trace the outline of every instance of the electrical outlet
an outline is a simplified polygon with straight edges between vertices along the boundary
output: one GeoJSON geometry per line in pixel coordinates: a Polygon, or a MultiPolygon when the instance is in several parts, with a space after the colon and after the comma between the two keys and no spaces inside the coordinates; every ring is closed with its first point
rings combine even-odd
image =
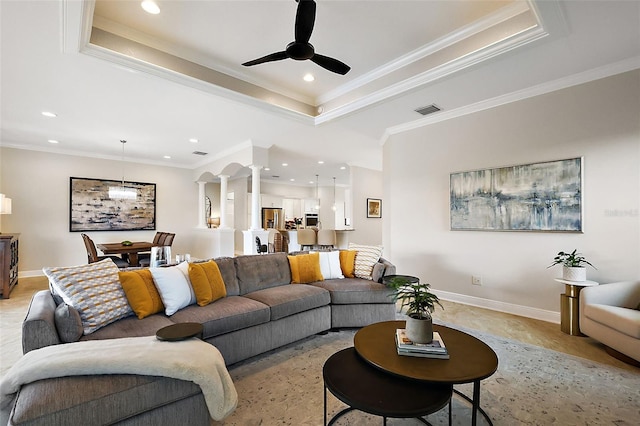
{"type": "Polygon", "coordinates": [[[482,285],[482,280],[481,276],[472,275],[472,285],[482,285]]]}

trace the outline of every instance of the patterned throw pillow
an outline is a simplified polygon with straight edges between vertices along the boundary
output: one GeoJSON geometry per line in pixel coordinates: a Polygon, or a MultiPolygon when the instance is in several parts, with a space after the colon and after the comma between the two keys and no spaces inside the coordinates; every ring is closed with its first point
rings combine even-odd
{"type": "Polygon", "coordinates": [[[219,267],[215,261],[211,260],[201,263],[188,263],[188,271],[190,282],[196,296],[198,306],[204,306],[226,296],[226,289],[219,267]]]}
{"type": "Polygon", "coordinates": [[[164,306],[159,293],[155,286],[151,272],[147,269],[142,269],[138,270],[119,272],[119,278],[130,305],[139,319],[141,319],[164,310],[164,306]]]}
{"type": "Polygon", "coordinates": [[[43,272],[49,279],[51,284],[66,303],[77,310],[81,318],[84,335],[89,334],[119,319],[132,315],[133,313],[119,280],[118,268],[110,258],[99,262],[80,266],[43,268],[43,272]]]}
{"type": "Polygon", "coordinates": [[[370,280],[373,280],[372,274],[374,265],[378,262],[382,254],[383,246],[372,246],[349,243],[349,250],[354,250],[356,251],[354,275],[359,278],[370,280]]]}
{"type": "Polygon", "coordinates": [[[317,281],[321,281],[324,279],[321,273],[319,258],[319,253],[317,253],[292,256],[288,256],[292,280],[292,284],[303,284],[317,281]]]}

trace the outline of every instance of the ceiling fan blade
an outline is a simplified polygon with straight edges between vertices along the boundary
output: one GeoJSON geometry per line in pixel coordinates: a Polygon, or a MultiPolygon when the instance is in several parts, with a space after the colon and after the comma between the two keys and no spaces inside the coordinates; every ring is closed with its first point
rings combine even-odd
{"type": "Polygon", "coordinates": [[[246,66],[251,66],[264,63],[266,62],[277,61],[285,59],[289,58],[288,57],[285,51],[280,51],[282,52],[276,52],[254,60],[246,62],[241,65],[246,66]]]}
{"type": "Polygon", "coordinates": [[[339,74],[344,75],[350,71],[350,67],[344,63],[336,59],[329,57],[317,54],[315,54],[310,60],[322,67],[328,70],[339,74]]]}
{"type": "Polygon", "coordinates": [[[296,16],[295,27],[295,41],[301,43],[308,43],[314,27],[316,12],[316,3],[312,0],[299,0],[296,16]]]}

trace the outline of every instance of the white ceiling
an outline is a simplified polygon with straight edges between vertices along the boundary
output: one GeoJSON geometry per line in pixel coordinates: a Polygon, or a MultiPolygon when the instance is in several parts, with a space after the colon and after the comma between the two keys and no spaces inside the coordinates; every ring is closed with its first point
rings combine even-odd
{"type": "Polygon", "coordinates": [[[556,88],[640,67],[640,3],[636,1],[375,1],[317,0],[316,24],[310,41],[320,54],[335,57],[353,67],[346,76],[335,75],[308,61],[287,60],[243,68],[240,63],[281,50],[292,40],[296,8],[295,0],[225,1],[156,1],[162,10],[158,16],[143,12],[138,1],[0,1],[1,29],[1,146],[120,159],[121,139],[125,139],[128,160],[195,169],[248,144],[271,148],[265,178],[308,185],[319,173],[321,184],[329,184],[333,175],[346,184],[349,172],[339,166],[352,165],[382,169],[382,143],[388,134],[493,104],[510,94],[516,98],[548,87],[556,88]],[[435,103],[444,110],[424,118],[413,109],[435,103]],[[301,80],[307,71],[316,75],[313,84],[301,80]],[[45,118],[39,113],[46,110],[56,112],[57,118],[45,118]],[[195,150],[209,153],[204,157],[191,154],[195,150]]]}

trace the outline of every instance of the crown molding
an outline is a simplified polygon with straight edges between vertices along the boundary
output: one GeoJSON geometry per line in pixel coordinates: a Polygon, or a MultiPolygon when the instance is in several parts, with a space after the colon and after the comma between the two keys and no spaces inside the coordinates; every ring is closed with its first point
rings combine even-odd
{"type": "Polygon", "coordinates": [[[429,116],[410,122],[388,128],[382,136],[380,144],[384,145],[390,136],[467,115],[537,96],[597,80],[630,71],[640,68],[640,55],[614,63],[568,76],[482,101],[452,110],[440,112],[436,115],[429,116]]]}

